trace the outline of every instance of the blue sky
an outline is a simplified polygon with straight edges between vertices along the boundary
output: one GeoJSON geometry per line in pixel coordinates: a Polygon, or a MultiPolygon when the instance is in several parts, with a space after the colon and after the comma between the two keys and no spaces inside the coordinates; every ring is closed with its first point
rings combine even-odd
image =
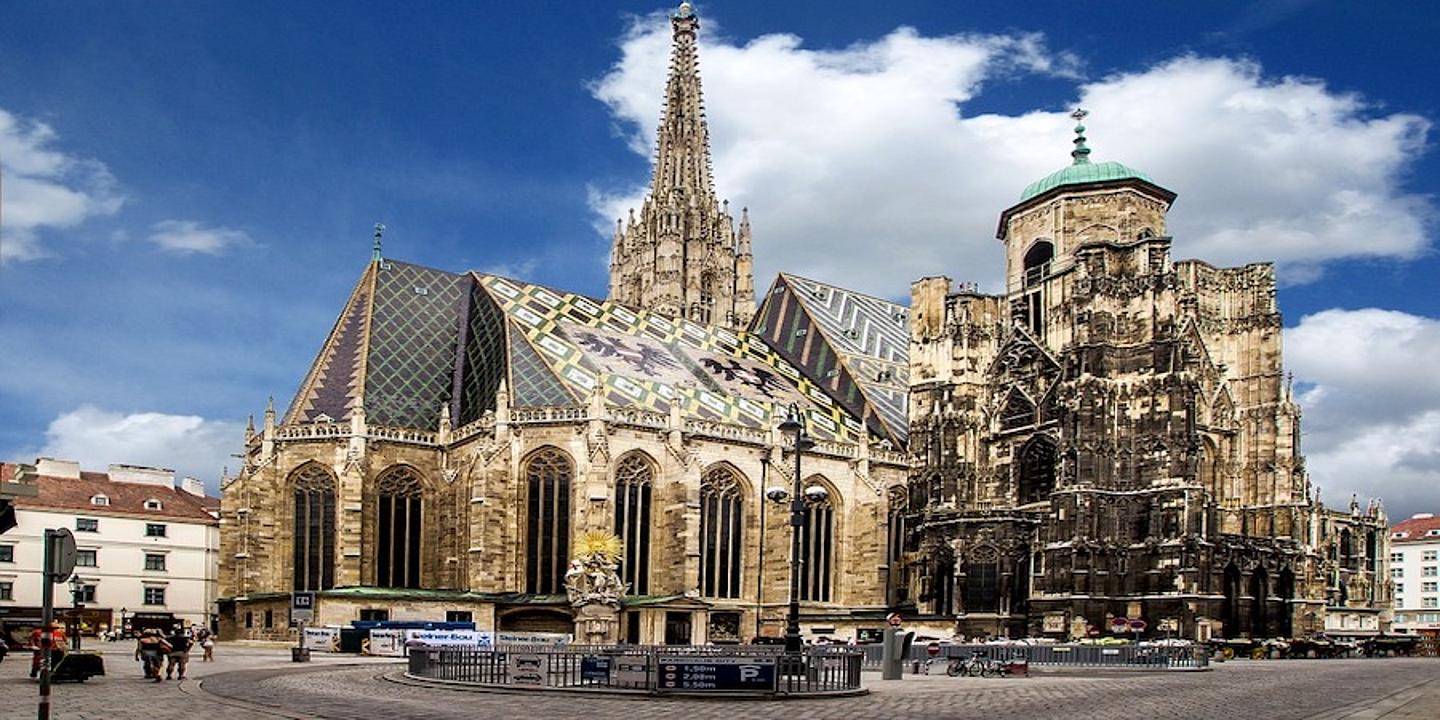
{"type": "MultiPolygon", "coordinates": [[[[98,468],[109,462],[164,464],[215,482],[245,420],[273,394],[282,412],[367,259],[373,222],[386,223],[386,255],[441,268],[491,270],[593,294],[603,294],[608,240],[601,231],[642,192],[669,47],[664,3],[502,3],[56,2],[7,4],[0,45],[0,453],[9,461],[56,453],[98,468]]],[[[1425,74],[1440,64],[1440,8],[1410,3],[816,3],[702,2],[701,57],[720,194],[751,208],[760,285],[781,268],[901,299],[917,276],[940,273],[996,289],[1002,260],[993,222],[1024,185],[1067,162],[1069,109],[1087,104],[1093,158],[1131,163],[1180,195],[1170,219],[1176,254],[1224,264],[1277,260],[1289,365],[1305,408],[1310,472],[1332,503],[1355,492],[1385,496],[1394,516],[1440,505],[1440,310],[1432,283],[1440,170],[1430,125],[1440,114],[1440,90],[1425,74]]]]}

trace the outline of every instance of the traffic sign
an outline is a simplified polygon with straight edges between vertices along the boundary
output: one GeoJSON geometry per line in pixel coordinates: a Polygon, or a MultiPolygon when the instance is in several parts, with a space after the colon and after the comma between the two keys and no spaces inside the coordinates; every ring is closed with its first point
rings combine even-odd
{"type": "Polygon", "coordinates": [[[1148,624],[1142,619],[1134,619],[1129,621],[1128,625],[1129,629],[1135,632],[1144,631],[1148,624]]]}
{"type": "Polygon", "coordinates": [[[903,621],[902,616],[897,612],[892,612],[887,615],[886,620],[889,625],[893,627],[900,627],[903,621]]]}
{"type": "Polygon", "coordinates": [[[745,690],[772,692],[776,689],[777,673],[776,656],[736,657],[674,656],[659,656],[657,660],[657,691],[722,691],[745,690]]]}
{"type": "Polygon", "coordinates": [[[290,613],[290,619],[299,622],[311,622],[314,616],[315,592],[311,591],[298,591],[292,593],[290,613]]]}
{"type": "Polygon", "coordinates": [[[73,573],[76,561],[77,552],[74,536],[68,528],[46,530],[45,536],[49,551],[46,555],[47,566],[45,570],[51,583],[61,583],[67,581],[73,573]]]}
{"type": "Polygon", "coordinates": [[[927,654],[931,657],[939,656],[941,648],[938,642],[932,642],[927,645],[927,654]]]}
{"type": "Polygon", "coordinates": [[[1124,632],[1129,625],[1129,620],[1125,617],[1121,616],[1113,617],[1110,622],[1113,632],[1124,632]]]}

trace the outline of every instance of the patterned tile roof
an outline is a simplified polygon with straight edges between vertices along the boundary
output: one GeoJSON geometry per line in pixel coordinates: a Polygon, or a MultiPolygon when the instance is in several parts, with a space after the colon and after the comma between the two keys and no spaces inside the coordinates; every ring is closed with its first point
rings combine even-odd
{"type": "Polygon", "coordinates": [[[857,416],[863,417],[872,431],[903,447],[907,437],[909,311],[905,306],[861,293],[783,272],[772,285],[752,329],[857,416]]]}

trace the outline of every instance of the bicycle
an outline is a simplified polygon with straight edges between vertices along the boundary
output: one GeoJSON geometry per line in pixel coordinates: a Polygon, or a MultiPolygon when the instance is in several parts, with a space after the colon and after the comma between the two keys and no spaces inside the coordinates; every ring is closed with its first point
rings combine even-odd
{"type": "Polygon", "coordinates": [[[1006,673],[1005,664],[976,652],[969,659],[952,658],[947,665],[946,674],[951,677],[955,677],[963,675],[973,677],[999,677],[1006,673]]]}

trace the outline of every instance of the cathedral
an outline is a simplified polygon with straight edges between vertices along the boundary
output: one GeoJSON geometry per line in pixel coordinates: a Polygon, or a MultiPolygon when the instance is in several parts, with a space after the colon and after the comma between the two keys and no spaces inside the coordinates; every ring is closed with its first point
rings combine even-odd
{"type": "Polygon", "coordinates": [[[1274,270],[1267,264],[1228,269],[1170,258],[1164,218],[1176,194],[1119,162],[1091,162],[1081,126],[1069,166],[1029,186],[999,220],[1008,266],[1006,292],[987,296],[929,277],[914,283],[909,306],[783,272],[756,302],[749,212],[736,219],[714,188],[697,53],[698,17],[683,3],[672,18],[672,53],[651,188],[640,208],[616,222],[607,299],[599,299],[493,274],[432,269],[384,257],[379,242],[284,415],[267,407],[261,428],[247,428],[243,467],[221,489],[221,636],[258,639],[288,638],[290,592],[315,591],[318,625],[380,619],[474,621],[480,629],[574,633],[578,619],[566,593],[565,573],[583,538],[614,536],[621,583],[617,641],[701,645],[780,636],[793,584],[806,637],[858,638],[896,612],[935,635],[1077,638],[1104,632],[1114,618],[1146,619],[1148,635],[1263,637],[1381,629],[1389,596],[1386,521],[1379,505],[1327,511],[1309,486],[1299,446],[1299,412],[1283,374],[1274,270]],[[789,492],[804,497],[792,558],[789,492]],[[813,443],[798,443],[779,427],[796,420],[813,443]]]}

